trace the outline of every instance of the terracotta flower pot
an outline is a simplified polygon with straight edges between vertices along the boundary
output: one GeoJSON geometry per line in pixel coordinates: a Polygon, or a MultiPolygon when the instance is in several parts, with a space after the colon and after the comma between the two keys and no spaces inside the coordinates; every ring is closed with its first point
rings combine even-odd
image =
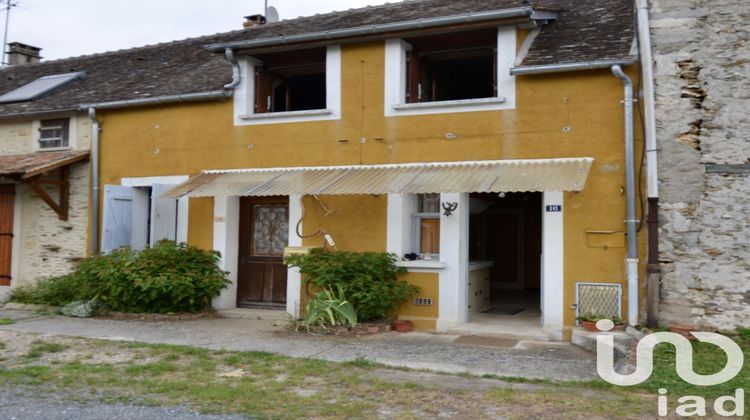
{"type": "Polygon", "coordinates": [[[413,329],[413,324],[411,321],[405,320],[399,320],[394,322],[394,326],[395,330],[401,333],[407,333],[412,331],[413,329]]]}
{"type": "Polygon", "coordinates": [[[600,332],[596,325],[596,322],[588,321],[581,321],[581,325],[586,331],[596,333],[600,332]]]}

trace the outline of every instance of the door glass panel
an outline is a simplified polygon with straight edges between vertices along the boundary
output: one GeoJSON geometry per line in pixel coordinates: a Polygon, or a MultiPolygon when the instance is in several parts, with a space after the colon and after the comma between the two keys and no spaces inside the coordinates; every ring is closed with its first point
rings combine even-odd
{"type": "Polygon", "coordinates": [[[286,206],[270,205],[253,205],[253,234],[252,255],[257,256],[279,256],[283,255],[284,249],[288,243],[288,210],[286,206]]]}

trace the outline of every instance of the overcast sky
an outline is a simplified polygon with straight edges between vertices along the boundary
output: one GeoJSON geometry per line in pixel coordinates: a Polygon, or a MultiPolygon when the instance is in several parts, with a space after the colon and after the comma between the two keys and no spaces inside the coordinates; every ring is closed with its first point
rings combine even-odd
{"type": "MultiPolygon", "coordinates": [[[[18,3],[11,13],[8,42],[20,42],[43,48],[42,55],[47,60],[134,47],[238,29],[242,28],[243,16],[262,13],[265,0],[11,0],[18,3]]],[[[277,8],[282,19],[286,19],[370,5],[382,4],[387,1],[369,0],[270,0],[269,4],[277,8]]],[[[0,20],[4,23],[4,10],[0,20]]],[[[4,4],[7,0],[0,0],[4,4]]]]}

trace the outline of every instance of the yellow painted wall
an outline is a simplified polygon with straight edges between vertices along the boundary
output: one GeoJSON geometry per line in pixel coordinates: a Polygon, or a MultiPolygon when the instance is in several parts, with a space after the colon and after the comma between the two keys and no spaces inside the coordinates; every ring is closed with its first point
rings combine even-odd
{"type": "Polygon", "coordinates": [[[400,319],[412,320],[415,329],[428,331],[435,330],[438,317],[439,317],[439,277],[437,273],[424,273],[410,272],[399,277],[420,288],[420,292],[413,296],[411,300],[402,304],[396,311],[400,319]],[[429,298],[433,299],[433,306],[417,306],[412,302],[418,298],[429,298]]]}
{"type": "MultiPolygon", "coordinates": [[[[573,157],[589,156],[596,159],[585,192],[565,194],[565,319],[568,326],[574,325],[574,283],[579,282],[617,282],[625,285],[625,248],[591,248],[587,246],[586,230],[624,230],[625,221],[622,84],[606,70],[521,77],[517,79],[517,106],[516,110],[446,114],[425,116],[384,117],[384,43],[359,44],[342,47],[342,120],[332,121],[234,127],[232,102],[175,105],[102,112],[102,184],[119,184],[121,178],[194,174],[206,169],[389,163],[435,161],[573,157]],[[448,141],[444,135],[450,131],[458,137],[448,141]]],[[[305,233],[322,226],[333,235],[339,249],[353,251],[385,251],[387,198],[370,196],[320,197],[327,207],[336,212],[327,216],[311,197],[306,198],[305,233]]],[[[212,212],[209,203],[191,203],[190,242],[205,247],[212,243],[212,212]]],[[[320,245],[321,238],[307,239],[305,244],[320,245]]],[[[641,150],[640,137],[636,149],[641,150]]]]}

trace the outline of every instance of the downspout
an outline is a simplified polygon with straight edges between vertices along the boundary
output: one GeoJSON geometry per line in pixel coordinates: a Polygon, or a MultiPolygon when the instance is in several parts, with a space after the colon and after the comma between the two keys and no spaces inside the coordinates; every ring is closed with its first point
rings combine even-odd
{"type": "Polygon", "coordinates": [[[659,261],[659,195],[658,172],[658,152],[655,111],[655,87],[650,29],[648,0],[637,0],[638,32],[642,71],[643,89],[642,94],[645,118],[644,124],[646,131],[647,177],[648,197],[648,267],[647,290],[647,323],[649,328],[658,327],[660,279],[661,281],[661,269],[659,261]]]}
{"type": "Polygon", "coordinates": [[[627,245],[627,268],[628,290],[628,322],[634,326],[638,324],[639,312],[639,277],[638,268],[639,264],[637,232],[638,228],[638,222],[636,214],[636,187],[635,164],[634,129],[634,97],[632,80],[627,76],[618,64],[611,67],[613,74],[623,82],[624,88],[625,148],[626,181],[627,245]]]}
{"type": "Polygon", "coordinates": [[[241,83],[241,69],[239,63],[236,58],[234,52],[232,48],[225,48],[225,56],[226,60],[230,62],[233,68],[233,76],[232,81],[228,84],[224,86],[225,90],[234,89],[241,83]]]}
{"type": "Polygon", "coordinates": [[[92,107],[88,109],[88,114],[92,124],[91,153],[91,169],[92,173],[91,180],[91,236],[90,241],[91,255],[97,255],[99,252],[99,200],[100,191],[99,182],[99,158],[100,124],[96,114],[96,108],[92,107]]]}

